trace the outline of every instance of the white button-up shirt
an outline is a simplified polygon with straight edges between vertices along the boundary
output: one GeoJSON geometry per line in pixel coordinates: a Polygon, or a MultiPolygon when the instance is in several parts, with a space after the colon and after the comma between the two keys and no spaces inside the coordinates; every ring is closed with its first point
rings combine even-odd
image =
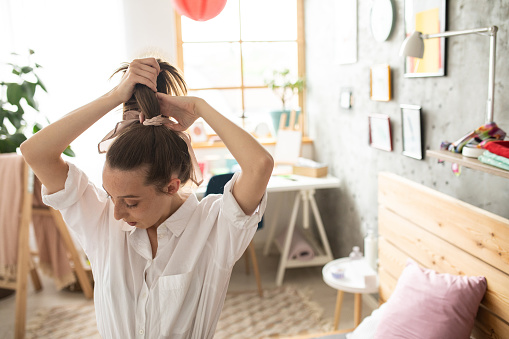
{"type": "Polygon", "coordinates": [[[114,205],[103,190],[96,187],[81,170],[69,162],[69,170],[64,189],[49,196],[43,186],[43,201],[48,205],[60,210],[67,225],[74,232],[90,261],[95,283],[94,299],[98,329],[103,338],[212,338],[222,309],[233,265],[242,255],[252,238],[265,209],[267,196],[263,197],[257,211],[250,216],[244,214],[231,192],[238,172],[225,187],[223,195],[209,195],[199,202],[194,194],[190,195],[180,208],[157,228],[158,247],[157,254],[153,259],[147,231],[114,219],[114,205]]]}

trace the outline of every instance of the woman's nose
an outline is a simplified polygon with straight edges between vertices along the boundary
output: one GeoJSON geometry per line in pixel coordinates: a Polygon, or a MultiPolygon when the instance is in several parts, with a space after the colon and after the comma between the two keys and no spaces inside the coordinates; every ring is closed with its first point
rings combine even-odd
{"type": "Polygon", "coordinates": [[[127,214],[125,208],[122,207],[121,204],[115,204],[114,209],[114,217],[116,220],[120,220],[124,218],[127,214]]]}

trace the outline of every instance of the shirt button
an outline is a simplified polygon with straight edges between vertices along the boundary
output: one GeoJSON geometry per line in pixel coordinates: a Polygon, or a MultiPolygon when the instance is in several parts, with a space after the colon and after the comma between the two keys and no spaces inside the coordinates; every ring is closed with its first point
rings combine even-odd
{"type": "Polygon", "coordinates": [[[142,329],[140,329],[139,332],[139,334],[143,335],[144,334],[144,330],[142,329]]]}

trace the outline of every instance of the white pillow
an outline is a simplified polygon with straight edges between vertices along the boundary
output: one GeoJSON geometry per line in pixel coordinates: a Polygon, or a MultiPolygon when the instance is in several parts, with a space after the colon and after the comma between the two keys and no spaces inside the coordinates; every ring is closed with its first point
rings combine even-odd
{"type": "Polygon", "coordinates": [[[385,309],[386,303],[385,303],[373,311],[370,316],[366,317],[353,332],[347,334],[346,337],[348,339],[369,339],[374,338],[375,332],[380,319],[385,309]]]}

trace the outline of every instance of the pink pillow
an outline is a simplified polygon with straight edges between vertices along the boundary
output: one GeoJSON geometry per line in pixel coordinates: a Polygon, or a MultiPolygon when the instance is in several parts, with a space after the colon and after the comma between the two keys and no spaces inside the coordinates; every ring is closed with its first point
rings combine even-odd
{"type": "Polygon", "coordinates": [[[385,338],[394,338],[417,339],[434,338],[462,339],[469,338],[473,327],[479,304],[485,293],[487,284],[485,277],[471,276],[460,276],[448,274],[440,274],[430,269],[421,268],[413,260],[407,259],[407,265],[399,279],[395,290],[387,302],[387,306],[376,329],[374,339],[385,338]]]}

